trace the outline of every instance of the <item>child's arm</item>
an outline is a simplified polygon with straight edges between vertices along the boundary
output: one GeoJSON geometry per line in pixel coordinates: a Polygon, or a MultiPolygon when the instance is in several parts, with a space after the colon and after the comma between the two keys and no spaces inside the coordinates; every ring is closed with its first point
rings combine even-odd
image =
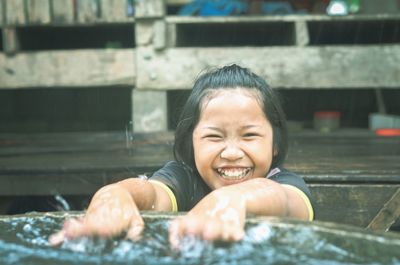
{"type": "Polygon", "coordinates": [[[257,178],[237,184],[223,187],[212,192],[199,202],[187,215],[174,220],[170,227],[170,240],[173,245],[177,246],[179,242],[179,238],[184,235],[193,235],[201,237],[207,240],[214,240],[235,241],[241,239],[244,235],[244,228],[245,218],[247,214],[251,214],[269,216],[284,216],[307,220],[309,219],[309,210],[306,203],[300,194],[296,190],[289,186],[280,184],[272,180],[261,178],[257,178]]]}
{"type": "Polygon", "coordinates": [[[66,221],[62,230],[49,238],[50,244],[55,245],[62,243],[65,238],[75,238],[81,236],[88,235],[111,236],[118,235],[126,231],[128,237],[133,239],[139,236],[144,227],[144,223],[139,211],[142,210],[151,210],[166,211],[171,210],[171,202],[166,191],[146,180],[133,178],[105,186],[95,193],[85,214],[81,219],[71,219],[66,221]]]}

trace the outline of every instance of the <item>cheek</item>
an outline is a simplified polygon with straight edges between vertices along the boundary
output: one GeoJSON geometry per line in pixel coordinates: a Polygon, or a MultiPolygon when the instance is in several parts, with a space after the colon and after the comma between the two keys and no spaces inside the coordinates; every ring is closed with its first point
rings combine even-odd
{"type": "Polygon", "coordinates": [[[194,154],[196,163],[202,161],[207,161],[211,160],[220,152],[221,148],[221,144],[216,143],[204,142],[200,142],[202,141],[198,142],[196,143],[198,144],[194,144],[194,154]]]}
{"type": "Polygon", "coordinates": [[[249,154],[251,154],[251,157],[253,161],[260,169],[264,171],[269,169],[272,161],[273,155],[273,151],[272,142],[266,141],[262,141],[264,142],[252,143],[252,144],[248,146],[249,154]]]}

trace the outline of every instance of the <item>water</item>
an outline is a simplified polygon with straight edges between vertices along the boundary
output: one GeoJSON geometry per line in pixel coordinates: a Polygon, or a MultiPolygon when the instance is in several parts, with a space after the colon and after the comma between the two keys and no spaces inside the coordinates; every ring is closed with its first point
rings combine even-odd
{"type": "Polygon", "coordinates": [[[65,242],[61,247],[50,247],[46,238],[60,228],[66,215],[58,214],[33,214],[0,217],[0,264],[162,264],[283,264],[382,264],[400,264],[400,236],[392,234],[373,234],[363,230],[351,227],[334,225],[325,223],[311,223],[299,222],[277,219],[251,220],[247,223],[245,239],[237,243],[205,242],[195,238],[185,238],[182,243],[180,251],[172,250],[168,242],[167,229],[170,216],[154,215],[149,214],[145,215],[146,228],[142,238],[135,243],[124,238],[112,239],[86,238],[65,242]]]}

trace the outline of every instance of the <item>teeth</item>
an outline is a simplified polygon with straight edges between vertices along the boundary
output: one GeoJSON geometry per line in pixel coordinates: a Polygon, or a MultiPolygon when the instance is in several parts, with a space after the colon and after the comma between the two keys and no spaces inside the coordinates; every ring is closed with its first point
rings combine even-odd
{"type": "Polygon", "coordinates": [[[251,169],[251,168],[230,169],[226,169],[218,168],[217,171],[221,176],[225,178],[234,180],[243,178],[251,169]]]}

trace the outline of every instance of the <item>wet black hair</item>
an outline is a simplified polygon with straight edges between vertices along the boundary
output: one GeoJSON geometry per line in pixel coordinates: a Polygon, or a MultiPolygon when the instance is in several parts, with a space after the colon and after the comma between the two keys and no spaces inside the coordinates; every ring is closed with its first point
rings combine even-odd
{"type": "Polygon", "coordinates": [[[190,169],[197,172],[194,157],[192,134],[200,118],[201,110],[203,103],[206,98],[222,89],[232,89],[237,88],[257,90],[257,99],[259,100],[265,114],[272,126],[273,132],[273,156],[271,168],[279,166],[283,163],[286,158],[288,147],[286,119],[277,93],[269,86],[265,80],[252,72],[249,69],[233,64],[206,72],[198,77],[186,102],[181,113],[175,132],[174,152],[174,156],[177,161],[182,163],[190,169]]]}

